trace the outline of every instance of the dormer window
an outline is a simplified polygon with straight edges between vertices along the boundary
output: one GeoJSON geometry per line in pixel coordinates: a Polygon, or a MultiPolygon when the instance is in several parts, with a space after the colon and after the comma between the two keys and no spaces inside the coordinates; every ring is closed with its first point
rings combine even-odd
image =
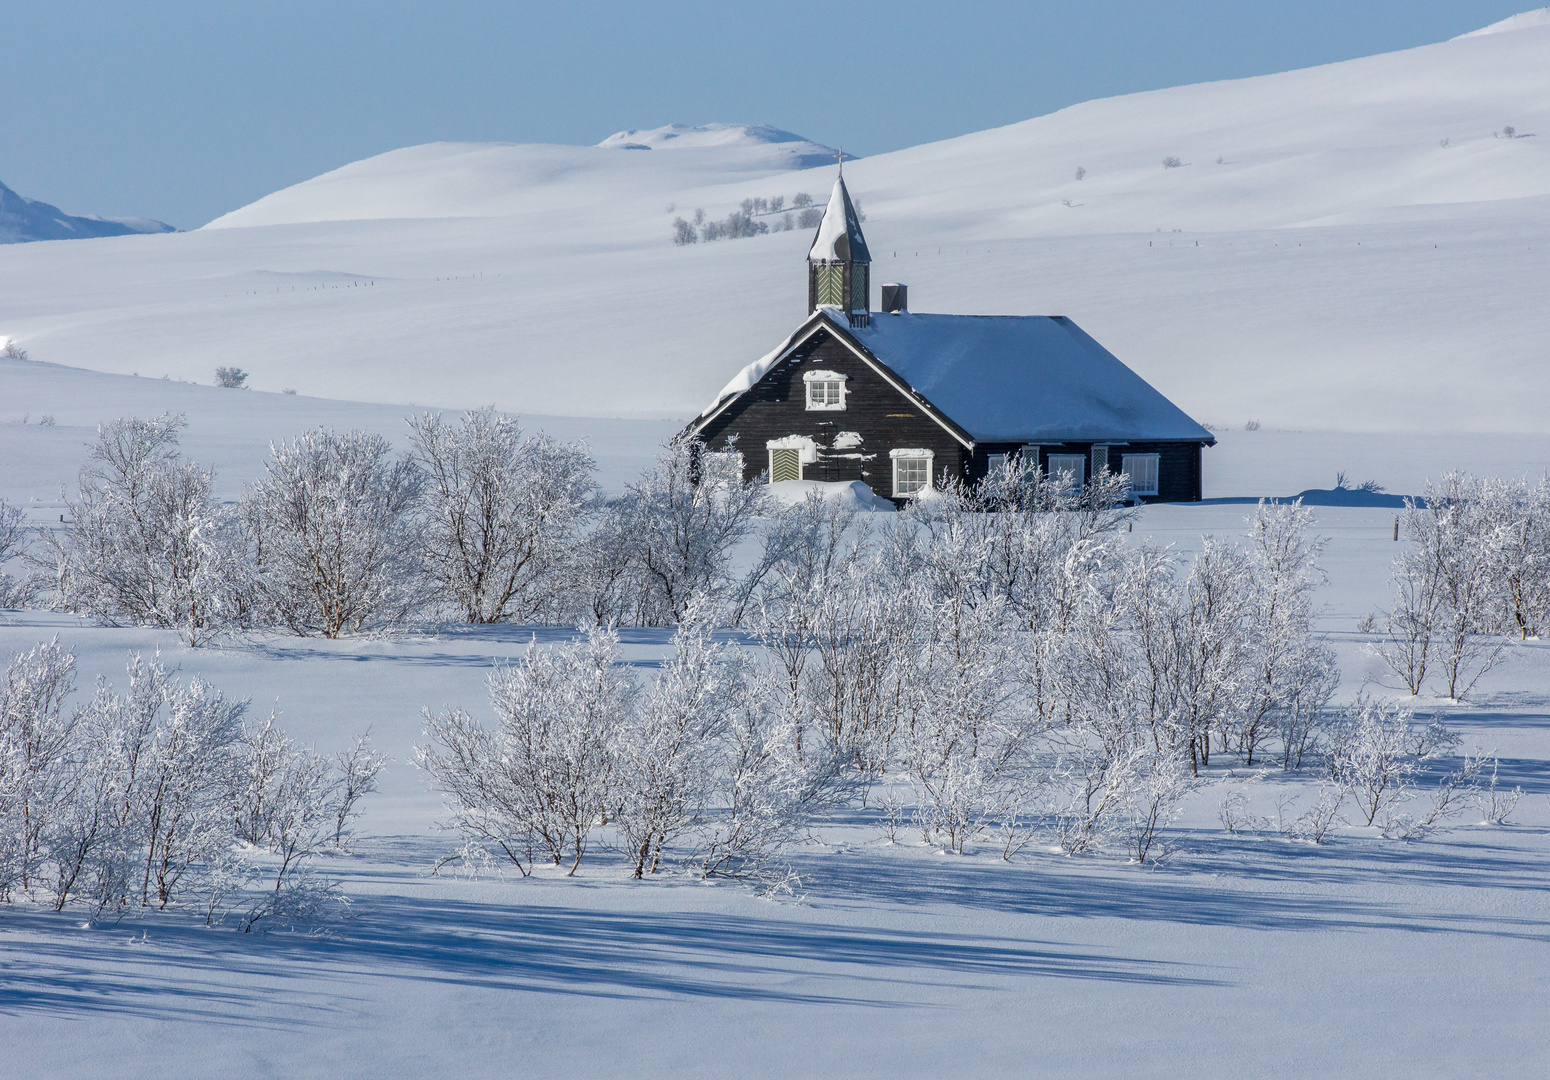
{"type": "Polygon", "coordinates": [[[832,371],[815,370],[804,373],[803,378],[806,389],[806,408],[810,411],[843,411],[845,407],[847,376],[832,371]]]}

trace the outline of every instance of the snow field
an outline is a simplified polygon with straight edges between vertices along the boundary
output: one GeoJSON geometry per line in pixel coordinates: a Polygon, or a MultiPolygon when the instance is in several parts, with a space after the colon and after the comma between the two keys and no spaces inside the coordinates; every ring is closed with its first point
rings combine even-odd
{"type": "MultiPolygon", "coordinates": [[[[1228,835],[1217,816],[1221,798],[1241,787],[1254,814],[1271,817],[1286,797],[1309,798],[1310,778],[1216,773],[1171,832],[1181,850],[1158,868],[1128,867],[1117,854],[1075,859],[1035,849],[1005,864],[991,843],[954,857],[923,847],[907,829],[887,844],[875,810],[851,810],[823,823],[817,845],[797,851],[803,898],[771,903],[729,883],[707,885],[676,875],[636,884],[618,854],[595,850],[573,880],[542,869],[531,879],[431,877],[428,869],[457,842],[434,828],[441,801],[409,761],[422,736],[419,709],[461,706],[488,718],[484,681],[492,665],[570,635],[564,628],[448,627],[345,642],[273,637],[189,651],[169,632],[95,627],[67,615],[21,612],[0,625],[0,656],[55,635],[76,652],[83,685],[96,673],[120,683],[125,654],[150,651],[265,711],[277,705],[287,732],[330,753],[367,726],[393,760],[364,804],[356,854],[326,861],[352,900],[349,917],[318,937],[278,933],[258,938],[154,916],[83,930],[75,917],[16,907],[0,911],[0,1076],[198,1075],[218,1060],[225,1076],[316,1076],[432,1068],[476,1075],[945,1075],[1175,1076],[1183,1063],[1203,1076],[1378,1073],[1449,1076],[1534,1074],[1550,1059],[1540,1028],[1550,937],[1539,892],[1550,844],[1550,656],[1539,642],[1515,645],[1474,704],[1446,709],[1466,748],[1500,755],[1503,781],[1528,792],[1508,827],[1458,826],[1411,845],[1346,828],[1317,848],[1269,832],[1228,835]]],[[[32,366],[27,410],[58,410],[58,427],[0,423],[5,498],[49,497],[80,463],[93,424],[122,410],[189,413],[185,453],[216,465],[231,495],[258,472],[268,443],[308,424],[378,427],[401,442],[402,410],[32,366]]],[[[1243,498],[1331,486],[1337,470],[1411,493],[1445,463],[1503,473],[1535,451],[1517,440],[1379,438],[1228,430],[1207,457],[1212,495],[1243,498]]],[[[1393,510],[1382,507],[1316,507],[1329,581],[1318,597],[1344,672],[1342,700],[1378,671],[1354,622],[1386,598],[1393,510]]],[[[1195,551],[1203,534],[1238,535],[1249,502],[1148,507],[1131,533],[1195,551]]],[[[618,475],[647,463],[655,447],[650,422],[574,421],[570,433],[615,440],[618,475]]],[[[666,630],[623,630],[622,656],[646,678],[670,646],[666,630]]]]}

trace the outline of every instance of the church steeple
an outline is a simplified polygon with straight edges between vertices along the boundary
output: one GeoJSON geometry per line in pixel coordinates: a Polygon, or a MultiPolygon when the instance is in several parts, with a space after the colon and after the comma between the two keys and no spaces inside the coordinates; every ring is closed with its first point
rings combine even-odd
{"type": "Polygon", "coordinates": [[[820,306],[835,306],[845,312],[852,326],[863,326],[869,324],[869,276],[870,254],[841,172],[835,183],[829,202],[808,255],[810,313],[820,306]]]}

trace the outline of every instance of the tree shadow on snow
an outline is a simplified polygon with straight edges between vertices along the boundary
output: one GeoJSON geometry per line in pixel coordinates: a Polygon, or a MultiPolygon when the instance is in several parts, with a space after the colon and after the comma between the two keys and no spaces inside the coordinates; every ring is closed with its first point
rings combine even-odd
{"type": "MultiPolygon", "coordinates": [[[[359,901],[355,917],[328,936],[246,936],[177,919],[133,920],[102,929],[80,930],[65,916],[27,912],[0,925],[25,961],[9,960],[0,971],[0,1015],[27,1010],[75,1014],[104,1012],[205,1023],[283,1026],[294,1026],[297,1014],[353,1012],[350,983],[391,978],[511,991],[613,998],[727,998],[765,1002],[899,1007],[933,1005],[944,987],[978,987],[999,979],[1057,978],[1155,985],[1220,985],[1191,965],[1111,955],[1096,949],[966,934],[942,934],[813,922],[805,909],[792,919],[693,912],[620,913],[545,906],[523,907],[407,896],[373,896],[359,901]],[[143,932],[150,940],[145,948],[125,943],[143,932]]],[[[306,1021],[318,1025],[338,1022],[327,1014],[306,1021]]]]}

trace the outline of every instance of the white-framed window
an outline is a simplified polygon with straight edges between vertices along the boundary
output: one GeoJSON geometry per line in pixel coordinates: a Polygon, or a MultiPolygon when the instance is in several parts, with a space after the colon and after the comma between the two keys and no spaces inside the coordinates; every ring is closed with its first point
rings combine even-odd
{"type": "Polygon", "coordinates": [[[1122,472],[1129,479],[1131,493],[1135,495],[1158,495],[1160,455],[1156,454],[1128,454],[1122,456],[1122,472]]]}
{"type": "Polygon", "coordinates": [[[987,475],[993,476],[1005,468],[1009,457],[1007,453],[992,453],[987,455],[987,475]]]}
{"type": "Polygon", "coordinates": [[[1078,454],[1050,454],[1047,459],[1048,465],[1048,476],[1053,480],[1060,481],[1064,477],[1063,482],[1069,486],[1080,487],[1085,481],[1086,456],[1078,454]]]}
{"type": "Polygon", "coordinates": [[[897,498],[913,497],[932,487],[934,452],[928,449],[895,449],[890,451],[893,474],[893,495],[897,498]]]}
{"type": "Polygon", "coordinates": [[[845,409],[846,386],[848,377],[837,372],[821,370],[804,372],[803,379],[806,389],[806,408],[810,411],[841,411],[845,409]]]}

